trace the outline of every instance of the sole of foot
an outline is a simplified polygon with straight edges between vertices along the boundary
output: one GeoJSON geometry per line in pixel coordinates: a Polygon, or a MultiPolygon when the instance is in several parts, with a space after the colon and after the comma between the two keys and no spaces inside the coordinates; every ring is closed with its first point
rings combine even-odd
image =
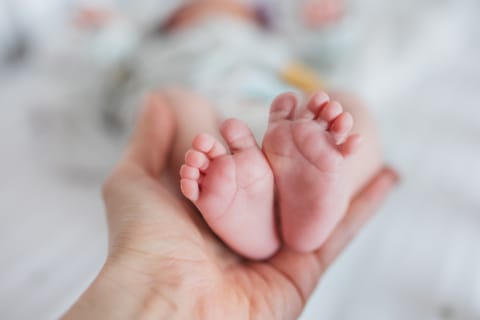
{"type": "Polygon", "coordinates": [[[346,211],[350,194],[344,174],[344,160],[356,152],[361,142],[361,136],[350,134],[353,126],[353,117],[344,111],[339,102],[331,101],[327,93],[319,92],[312,96],[303,110],[297,112],[298,100],[293,93],[282,94],[272,103],[269,124],[263,143],[263,150],[269,160],[275,178],[281,225],[281,235],[286,245],[297,251],[308,252],[317,249],[324,243],[346,211]]]}
{"type": "Polygon", "coordinates": [[[255,140],[249,128],[239,121],[231,119],[224,122],[221,128],[221,132],[230,150],[230,154],[218,140],[211,136],[204,134],[199,135],[194,139],[191,149],[186,153],[185,162],[180,171],[182,194],[195,204],[209,226],[228,246],[241,255],[251,259],[259,260],[268,258],[276,252],[279,246],[273,208],[274,194],[273,175],[267,160],[255,140]]]}

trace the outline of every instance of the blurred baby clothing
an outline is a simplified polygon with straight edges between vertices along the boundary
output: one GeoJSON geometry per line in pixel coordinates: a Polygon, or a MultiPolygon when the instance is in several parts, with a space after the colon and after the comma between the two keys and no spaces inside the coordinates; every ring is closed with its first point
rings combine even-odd
{"type": "Polygon", "coordinates": [[[291,91],[296,89],[287,78],[286,72],[293,60],[294,54],[285,42],[271,34],[267,34],[257,27],[240,21],[218,17],[193,25],[187,28],[172,32],[144,42],[134,59],[135,72],[134,81],[139,87],[153,89],[168,86],[181,86],[198,92],[207,97],[224,117],[236,117],[248,123],[257,133],[262,132],[267,121],[269,104],[280,92],[291,91]]]}

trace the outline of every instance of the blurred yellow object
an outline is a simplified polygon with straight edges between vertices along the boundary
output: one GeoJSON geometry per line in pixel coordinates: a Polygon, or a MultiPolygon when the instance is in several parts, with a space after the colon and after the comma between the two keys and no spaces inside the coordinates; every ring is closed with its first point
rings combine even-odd
{"type": "Polygon", "coordinates": [[[321,89],[326,88],[323,82],[315,72],[311,71],[308,67],[303,65],[299,63],[291,63],[281,74],[282,79],[291,85],[307,93],[312,93],[321,89]]]}

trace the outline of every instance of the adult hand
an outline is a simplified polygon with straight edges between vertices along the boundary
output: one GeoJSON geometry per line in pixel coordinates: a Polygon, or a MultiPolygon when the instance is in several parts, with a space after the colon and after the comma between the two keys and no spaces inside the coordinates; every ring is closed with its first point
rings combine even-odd
{"type": "Polygon", "coordinates": [[[246,261],[225,248],[212,234],[193,208],[160,182],[159,178],[164,168],[173,134],[173,124],[168,121],[169,110],[152,101],[140,118],[136,131],[124,157],[105,186],[104,194],[110,231],[110,249],[106,263],[98,277],[87,291],[66,315],[65,319],[271,319],[296,319],[301,313],[319,280],[334,260],[377,209],[396,183],[397,179],[392,169],[384,168],[352,202],[349,211],[324,246],[318,251],[307,254],[296,253],[284,248],[268,261],[260,262],[246,261]]]}

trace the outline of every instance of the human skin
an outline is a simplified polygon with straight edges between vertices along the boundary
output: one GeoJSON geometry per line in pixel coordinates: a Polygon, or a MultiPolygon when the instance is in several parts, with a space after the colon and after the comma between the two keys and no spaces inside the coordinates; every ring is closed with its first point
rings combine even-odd
{"type": "Polygon", "coordinates": [[[293,249],[303,252],[309,252],[321,247],[343,216],[353,196],[371,179],[381,166],[382,160],[378,136],[368,133],[375,127],[371,119],[366,123],[362,121],[356,125],[356,134],[351,134],[354,124],[354,117],[345,109],[358,112],[361,107],[358,103],[343,107],[339,102],[332,100],[323,90],[311,95],[304,108],[300,106],[296,95],[288,93],[279,96],[272,104],[269,125],[263,141],[263,151],[268,159],[275,177],[279,215],[281,223],[281,233],[284,243],[293,249]],[[369,153],[361,152],[362,146],[375,151],[369,153]]]}
{"type": "Polygon", "coordinates": [[[228,152],[221,142],[212,136],[205,134],[200,134],[194,139],[191,149],[186,153],[185,162],[180,171],[180,181],[182,194],[194,203],[211,229],[231,248],[236,252],[247,258],[261,260],[271,257],[279,249],[280,241],[275,222],[276,218],[274,210],[274,177],[268,161],[257,143],[251,130],[242,122],[236,119],[230,119],[223,122],[220,129],[224,140],[228,147],[228,152]]]}
{"type": "Polygon", "coordinates": [[[336,258],[373,214],[393,188],[398,179],[394,171],[384,167],[375,176],[352,201],[347,213],[322,248],[314,252],[302,254],[283,248],[273,257],[267,261],[253,262],[243,259],[226,248],[208,229],[195,210],[178,196],[160,176],[166,169],[176,129],[171,112],[160,99],[150,98],[139,119],[137,127],[124,155],[103,188],[109,227],[109,253],[102,270],[88,289],[62,319],[283,319],[296,319],[301,313],[318,282],[336,258]]]}
{"type": "MultiPolygon", "coordinates": [[[[360,190],[352,187],[361,185],[370,179],[378,168],[382,160],[377,152],[346,162],[359,148],[361,135],[349,135],[354,126],[351,113],[344,112],[340,103],[331,100],[325,92],[319,91],[310,98],[305,107],[300,111],[296,94],[288,93],[278,96],[272,104],[269,125],[263,141],[263,153],[258,145],[250,129],[239,120],[229,119],[222,124],[220,130],[229,152],[215,137],[202,133],[193,140],[192,147],[186,154],[185,162],[180,171],[182,193],[195,204],[210,227],[222,240],[238,253],[248,258],[262,260],[272,256],[277,250],[281,239],[292,249],[304,252],[312,251],[320,247],[343,216],[353,193],[360,190]],[[281,225],[281,236],[277,236],[274,207],[274,184],[277,191],[278,208],[281,225]],[[361,181],[356,180],[357,176],[348,176],[349,171],[345,164],[354,164],[354,169],[369,174],[362,177],[361,181]]],[[[369,135],[368,144],[376,143],[377,137],[369,135]]],[[[353,104],[350,109],[358,108],[353,104]]],[[[195,102],[190,109],[195,108],[195,102]]]]}

